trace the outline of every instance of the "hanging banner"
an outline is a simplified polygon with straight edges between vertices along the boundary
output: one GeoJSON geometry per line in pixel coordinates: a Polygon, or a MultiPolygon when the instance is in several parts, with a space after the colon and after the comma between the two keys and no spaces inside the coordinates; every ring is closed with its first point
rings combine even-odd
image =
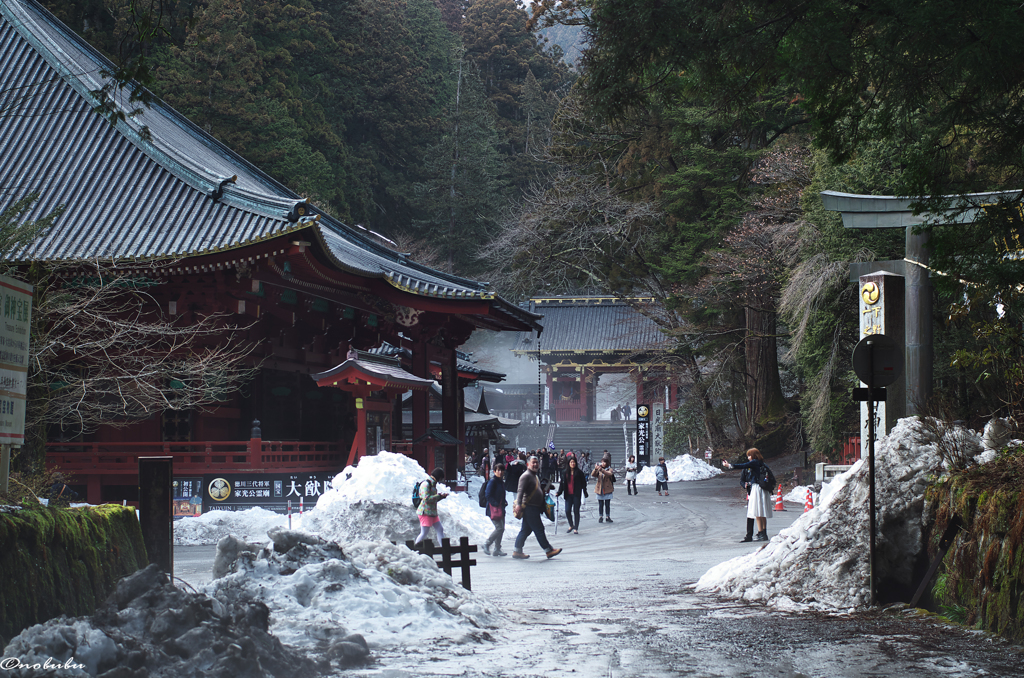
{"type": "Polygon", "coordinates": [[[6,276],[0,276],[0,313],[3,317],[0,321],[0,444],[10,444],[19,446],[23,443],[27,386],[27,375],[33,286],[6,276]]]}
{"type": "Polygon", "coordinates": [[[650,410],[649,406],[638,403],[636,412],[637,426],[636,449],[637,463],[642,467],[651,465],[651,450],[650,427],[651,423],[650,410]]]}

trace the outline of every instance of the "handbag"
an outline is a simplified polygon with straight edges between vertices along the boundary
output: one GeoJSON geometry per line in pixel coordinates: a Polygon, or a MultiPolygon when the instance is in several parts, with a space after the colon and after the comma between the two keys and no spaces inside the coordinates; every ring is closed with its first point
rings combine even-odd
{"type": "Polygon", "coordinates": [[[553,522],[555,519],[555,500],[548,493],[545,497],[545,505],[544,509],[545,515],[548,519],[548,520],[553,522]]]}

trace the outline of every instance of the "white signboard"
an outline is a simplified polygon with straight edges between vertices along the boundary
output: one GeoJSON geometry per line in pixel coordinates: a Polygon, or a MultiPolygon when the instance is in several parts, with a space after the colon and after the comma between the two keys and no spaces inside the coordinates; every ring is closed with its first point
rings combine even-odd
{"type": "Polygon", "coordinates": [[[651,405],[651,457],[652,461],[657,460],[664,455],[664,426],[665,420],[664,409],[664,403],[656,402],[651,405]]]}
{"type": "Polygon", "coordinates": [[[27,386],[27,375],[33,287],[23,282],[4,276],[0,276],[0,361],[0,444],[22,445],[24,440],[25,409],[27,386]]]}
{"type": "MultiPolygon", "coordinates": [[[[879,282],[866,280],[867,276],[862,276],[860,282],[859,308],[860,322],[860,338],[875,334],[886,334],[885,319],[885,294],[879,282]]],[[[860,402],[860,430],[862,450],[867,450],[867,446],[869,426],[869,404],[865,402],[860,402]]],[[[875,427],[876,435],[880,436],[886,433],[883,424],[885,420],[886,402],[876,402],[875,411],[875,427]]],[[[861,387],[867,386],[862,382],[858,382],[861,387]]]]}

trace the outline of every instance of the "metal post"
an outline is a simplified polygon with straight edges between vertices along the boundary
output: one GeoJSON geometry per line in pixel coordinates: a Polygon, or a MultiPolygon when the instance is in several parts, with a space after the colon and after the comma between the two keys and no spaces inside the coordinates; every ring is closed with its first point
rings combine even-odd
{"type": "MultiPolygon", "coordinates": [[[[874,606],[876,602],[875,569],[875,549],[876,545],[875,536],[875,459],[874,451],[875,447],[875,408],[874,391],[875,379],[871,378],[868,383],[869,392],[873,394],[868,401],[868,415],[869,421],[868,432],[869,454],[869,605],[874,606]]],[[[870,375],[874,375],[874,350],[869,352],[870,360],[870,375]]],[[[868,344],[873,345],[872,341],[868,339],[868,344]]]]}
{"type": "Polygon", "coordinates": [[[150,562],[158,565],[173,580],[173,494],[172,490],[173,474],[173,457],[139,457],[139,488],[140,520],[144,542],[150,562]]]}
{"type": "Polygon", "coordinates": [[[9,474],[11,451],[11,444],[2,444],[0,447],[0,494],[7,495],[9,488],[9,474]]]}

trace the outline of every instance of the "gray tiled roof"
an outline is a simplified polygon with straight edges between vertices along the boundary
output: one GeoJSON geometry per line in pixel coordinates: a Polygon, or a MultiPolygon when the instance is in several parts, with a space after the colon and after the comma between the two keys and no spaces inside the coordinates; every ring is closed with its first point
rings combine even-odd
{"type": "MultiPolygon", "coordinates": [[[[244,246],[312,226],[324,249],[340,268],[358,275],[385,279],[396,287],[425,297],[495,299],[485,284],[440,272],[409,261],[323,213],[158,100],[136,117],[113,124],[93,111],[102,81],[101,70],[112,68],[106,59],[32,0],[0,0],[0,188],[0,210],[33,191],[40,195],[27,217],[36,220],[63,204],[67,210],[48,234],[9,258],[17,262],[40,260],[158,260],[195,256],[244,246]]],[[[495,303],[518,320],[533,324],[537,318],[498,298],[495,303]]]]}
{"type": "MultiPolygon", "coordinates": [[[[572,352],[593,351],[606,351],[618,353],[634,353],[659,349],[665,346],[666,338],[655,323],[635,310],[625,302],[605,297],[531,300],[531,310],[543,315],[543,332],[539,344],[541,352],[556,351],[572,352]]],[[[537,334],[521,333],[513,350],[518,351],[534,352],[538,350],[537,334]]]]}

